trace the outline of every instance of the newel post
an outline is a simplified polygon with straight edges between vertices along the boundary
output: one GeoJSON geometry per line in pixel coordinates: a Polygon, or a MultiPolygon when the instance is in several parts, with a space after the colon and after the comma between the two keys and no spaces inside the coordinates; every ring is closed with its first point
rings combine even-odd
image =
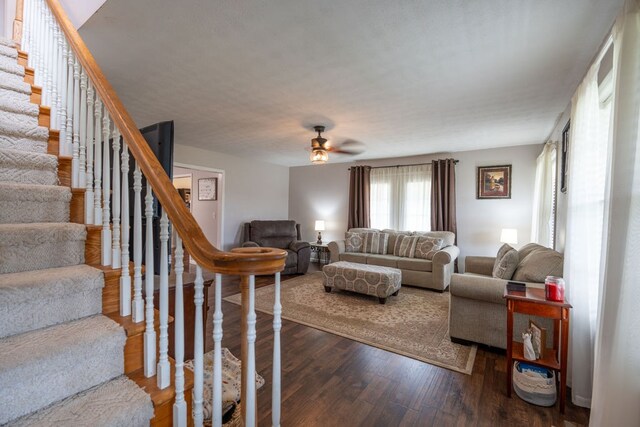
{"type": "Polygon", "coordinates": [[[24,0],[16,0],[16,15],[13,24],[13,32],[12,37],[13,41],[17,43],[17,44],[21,44],[22,40],[23,28],[23,20],[24,4],[24,0]]]}

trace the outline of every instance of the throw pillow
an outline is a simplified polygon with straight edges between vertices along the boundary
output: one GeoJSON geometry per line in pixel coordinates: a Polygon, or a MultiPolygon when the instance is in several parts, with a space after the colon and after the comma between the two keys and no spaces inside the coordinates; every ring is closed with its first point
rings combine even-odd
{"type": "Polygon", "coordinates": [[[411,234],[408,232],[382,231],[388,234],[389,236],[388,241],[388,245],[387,254],[393,255],[394,253],[395,245],[397,240],[400,236],[409,235],[411,234]]]}
{"type": "Polygon", "coordinates": [[[364,238],[364,242],[362,252],[374,254],[386,254],[388,245],[389,235],[386,233],[371,232],[365,234],[364,238]]]}
{"type": "Polygon", "coordinates": [[[509,251],[514,248],[507,244],[503,244],[501,248],[498,251],[495,260],[494,265],[494,269],[498,264],[504,255],[509,251]]]}
{"type": "Polygon", "coordinates": [[[517,250],[511,248],[502,256],[499,262],[496,260],[492,274],[494,278],[506,279],[507,280],[511,279],[515,271],[518,266],[519,260],[519,255],[517,250]]]}
{"type": "Polygon", "coordinates": [[[547,276],[553,276],[562,277],[563,273],[563,255],[551,249],[539,249],[531,252],[520,262],[513,276],[513,280],[541,283],[544,282],[547,276]]]}
{"type": "Polygon", "coordinates": [[[529,243],[527,244],[526,244],[518,250],[520,259],[523,260],[532,252],[536,250],[545,249],[549,249],[545,247],[536,243],[529,243]]]}
{"type": "Polygon", "coordinates": [[[434,238],[430,237],[420,236],[417,241],[415,251],[414,257],[423,259],[432,260],[435,253],[443,247],[443,240],[439,238],[434,238]]]}
{"type": "Polygon", "coordinates": [[[415,253],[416,244],[419,237],[417,236],[397,236],[396,243],[394,249],[394,255],[396,256],[413,258],[415,253]]]}
{"type": "Polygon", "coordinates": [[[359,233],[347,232],[345,234],[345,252],[362,252],[363,244],[364,243],[363,239],[363,235],[359,233]]]}

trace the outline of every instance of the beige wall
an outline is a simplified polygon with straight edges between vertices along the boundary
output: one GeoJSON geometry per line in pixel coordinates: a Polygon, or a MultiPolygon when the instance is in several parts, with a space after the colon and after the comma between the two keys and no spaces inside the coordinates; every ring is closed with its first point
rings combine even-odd
{"type": "MultiPolygon", "coordinates": [[[[500,245],[499,240],[501,228],[518,228],[519,246],[530,241],[532,210],[532,204],[536,159],[542,149],[542,144],[442,154],[357,162],[374,166],[429,162],[435,158],[453,157],[459,160],[456,170],[457,190],[458,244],[461,250],[460,267],[464,267],[464,257],[468,255],[494,256],[500,245]],[[512,198],[505,200],[477,200],[475,192],[476,180],[476,166],[512,164],[512,198]]],[[[348,195],[348,167],[355,163],[342,163],[317,166],[290,167],[289,217],[301,222],[303,239],[314,240],[313,224],[316,219],[325,219],[327,228],[323,234],[324,240],[329,241],[342,238],[347,225],[348,195]]]]}
{"type": "MultiPolygon", "coordinates": [[[[224,171],[225,187],[224,198],[224,211],[223,248],[227,250],[240,244],[242,224],[253,219],[286,219],[288,215],[289,193],[289,175],[287,167],[246,159],[202,149],[176,144],[174,152],[174,159],[176,163],[219,169],[224,171]]],[[[194,179],[194,186],[198,184],[194,179]]]]}

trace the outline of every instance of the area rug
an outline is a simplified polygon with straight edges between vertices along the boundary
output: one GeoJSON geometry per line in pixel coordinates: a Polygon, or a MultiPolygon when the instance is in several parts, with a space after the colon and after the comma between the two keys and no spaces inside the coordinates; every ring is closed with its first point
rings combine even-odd
{"type": "MultiPolygon", "coordinates": [[[[425,362],[465,374],[471,374],[477,349],[476,345],[466,346],[451,342],[448,333],[449,293],[439,293],[413,287],[402,287],[398,296],[388,298],[386,304],[379,304],[378,298],[349,292],[334,290],[330,293],[326,293],[322,284],[322,272],[318,272],[283,281],[281,285],[282,318],[425,362]]],[[[256,290],[255,306],[258,311],[272,314],[275,288],[271,285],[256,290]]],[[[237,294],[224,299],[240,305],[241,296],[237,294]]]]}

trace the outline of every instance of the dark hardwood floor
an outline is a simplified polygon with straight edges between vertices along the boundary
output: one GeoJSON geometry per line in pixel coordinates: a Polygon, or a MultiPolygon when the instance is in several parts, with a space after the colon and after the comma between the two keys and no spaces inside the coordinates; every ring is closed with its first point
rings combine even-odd
{"type": "MultiPolygon", "coordinates": [[[[507,398],[505,390],[506,374],[506,358],[503,352],[497,352],[484,348],[478,348],[472,375],[461,374],[292,322],[284,320],[281,334],[282,350],[282,426],[289,426],[464,426],[543,426],[588,425],[589,411],[568,403],[565,416],[560,414],[557,407],[543,408],[528,404],[516,397],[507,398]]],[[[267,383],[258,392],[258,419],[261,426],[271,426],[272,316],[257,312],[256,367],[267,383]]],[[[224,327],[223,346],[228,347],[236,356],[240,356],[240,306],[223,301],[224,327]]],[[[209,292],[210,308],[207,319],[206,352],[212,349],[212,330],[213,292],[209,292]]],[[[239,278],[225,277],[222,298],[239,292],[239,278]]],[[[273,284],[273,277],[260,277],[255,280],[257,288],[273,284]]]]}

